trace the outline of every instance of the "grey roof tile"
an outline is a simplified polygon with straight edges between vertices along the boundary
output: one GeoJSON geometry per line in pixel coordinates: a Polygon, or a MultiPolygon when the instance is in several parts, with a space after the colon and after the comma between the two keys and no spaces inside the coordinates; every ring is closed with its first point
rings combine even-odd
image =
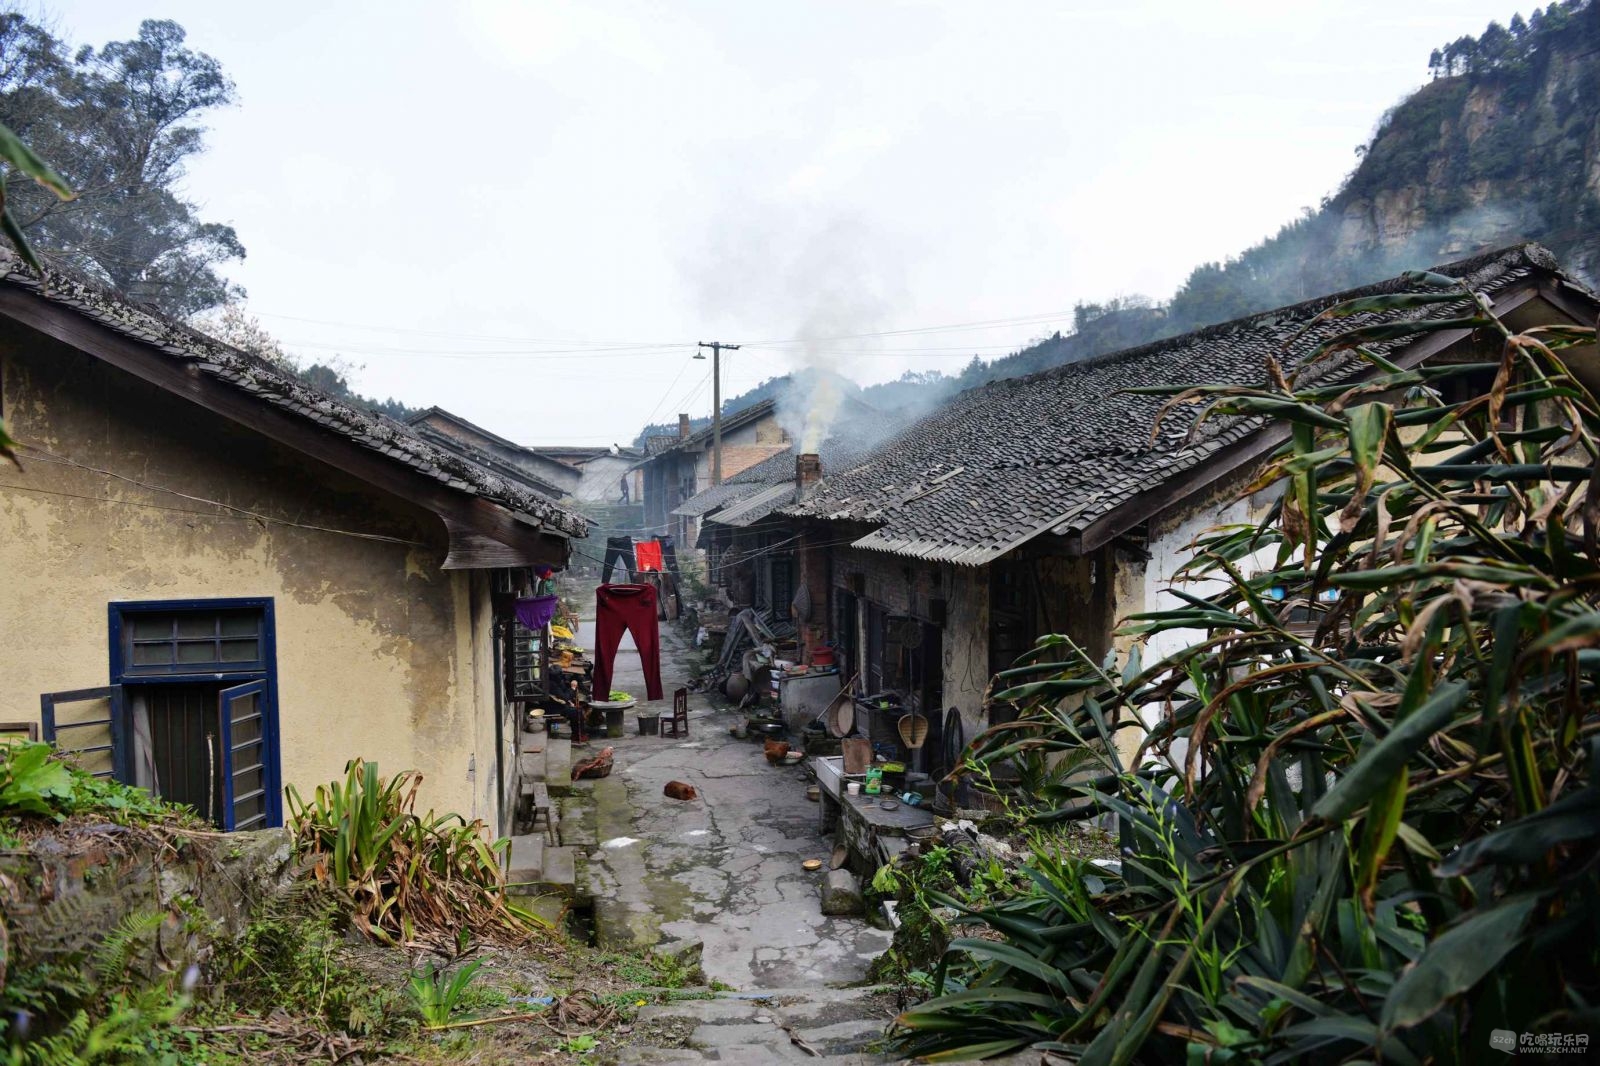
{"type": "Polygon", "coordinates": [[[348,404],[263,361],[64,271],[51,270],[43,281],[12,254],[0,251],[0,282],[21,288],[190,365],[259,402],[269,404],[316,424],[468,495],[480,497],[522,515],[555,532],[574,538],[586,535],[588,520],[539,492],[507,480],[466,458],[429,443],[404,423],[348,404]]]}
{"type": "MultiPolygon", "coordinates": [[[[1267,357],[1277,357],[1291,373],[1321,340],[1354,326],[1409,317],[1453,317],[1463,313],[1461,303],[1317,322],[1320,312],[1353,296],[1412,290],[1411,282],[1394,280],[1245,318],[1087,362],[997,382],[961,394],[847,466],[824,464],[824,481],[803,500],[779,508],[786,515],[879,524],[879,529],[857,541],[859,547],[979,565],[1046,531],[1076,532],[1119,505],[1190,470],[1220,449],[1257,431],[1264,423],[1260,418],[1213,417],[1191,435],[1200,404],[1174,409],[1157,425],[1157,415],[1167,398],[1127,392],[1138,387],[1201,384],[1264,384],[1267,357]]],[[[1438,268],[1441,273],[1469,279],[1477,291],[1493,294],[1536,272],[1560,275],[1553,257],[1537,245],[1524,245],[1438,268]]],[[[1348,355],[1309,372],[1318,381],[1351,376],[1363,365],[1348,355]]],[[[1410,338],[1368,346],[1381,352],[1403,348],[1410,338]]]]}

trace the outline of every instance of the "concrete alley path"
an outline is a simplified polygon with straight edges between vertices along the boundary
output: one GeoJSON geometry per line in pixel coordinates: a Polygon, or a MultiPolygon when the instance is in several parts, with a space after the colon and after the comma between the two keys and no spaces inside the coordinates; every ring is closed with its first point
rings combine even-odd
{"type": "MultiPolygon", "coordinates": [[[[615,749],[615,767],[610,778],[576,783],[563,817],[562,838],[589,852],[586,881],[593,896],[597,936],[603,947],[648,948],[665,941],[702,941],[706,976],[743,990],[837,986],[862,982],[872,959],[888,947],[891,935],[859,918],[825,918],[820,911],[821,874],[803,871],[802,860],[828,857],[833,842],[817,833],[818,807],[804,796],[809,779],[802,767],[769,767],[759,741],[733,739],[727,730],[743,716],[713,712],[704,698],[691,694],[689,738],[639,737],[634,710],[627,713],[623,739],[592,738],[588,748],[574,747],[574,762],[609,745],[615,749]],[[694,785],[699,797],[687,802],[664,797],[663,786],[674,779],[694,785]]],[[[688,682],[690,649],[672,623],[662,623],[662,680],[666,699],[652,707],[670,715],[672,691],[688,682]]],[[[625,636],[611,688],[631,693],[644,709],[645,685],[636,649],[625,636]]],[[[594,632],[592,599],[579,638],[592,651],[594,632]]]]}

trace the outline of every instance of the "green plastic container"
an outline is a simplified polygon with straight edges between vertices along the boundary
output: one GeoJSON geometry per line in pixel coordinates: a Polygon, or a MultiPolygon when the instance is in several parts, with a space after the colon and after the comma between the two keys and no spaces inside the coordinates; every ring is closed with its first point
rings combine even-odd
{"type": "Polygon", "coordinates": [[[866,772],[863,792],[868,795],[877,795],[882,792],[883,771],[877,767],[869,767],[866,772]]]}

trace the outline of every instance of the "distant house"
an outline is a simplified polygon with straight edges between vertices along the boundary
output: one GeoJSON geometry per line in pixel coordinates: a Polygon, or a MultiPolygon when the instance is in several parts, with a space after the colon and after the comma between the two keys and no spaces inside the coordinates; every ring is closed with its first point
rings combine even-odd
{"type": "MultiPolygon", "coordinates": [[[[829,435],[812,453],[800,454],[794,444],[687,500],[672,512],[674,516],[699,520],[700,528],[695,546],[706,552],[708,582],[723,589],[732,605],[754,607],[774,622],[790,622],[799,583],[806,579],[800,567],[800,542],[793,519],[781,513],[781,509],[804,498],[815,486],[823,470],[847,470],[866,458],[875,446],[906,420],[892,413],[882,413],[852,398],[839,405],[829,435]]],[[[818,625],[827,600],[825,583],[813,613],[806,598],[801,597],[802,617],[792,619],[803,625],[818,625]]]]}
{"type": "MultiPolygon", "coordinates": [[[[712,486],[713,428],[691,432],[689,415],[681,414],[677,438],[653,437],[646,441],[646,456],[638,465],[643,474],[644,523],[647,528],[673,536],[680,545],[692,545],[698,536],[698,521],[695,517],[672,514],[680,505],[712,486]]],[[[789,447],[789,437],[778,422],[775,401],[768,398],[722,418],[722,476],[725,480],[789,447]]]]}
{"type": "Polygon", "coordinates": [[[586,522],[520,480],[429,442],[419,430],[352,407],[267,364],[62,274],[41,281],[9,259],[0,260],[0,413],[18,445],[19,465],[0,464],[0,566],[7,577],[0,617],[0,715],[6,729],[40,731],[98,772],[147,786],[231,830],[280,824],[285,784],[306,791],[341,774],[348,758],[376,759],[386,773],[415,767],[424,773],[422,806],[483,818],[496,833],[507,829],[515,795],[516,709],[505,695],[509,607],[536,565],[562,566],[586,522]]]}
{"type": "Polygon", "coordinates": [[[535,445],[528,448],[538,456],[564,463],[580,471],[581,479],[569,493],[576,501],[606,504],[641,502],[643,477],[635,468],[645,454],[642,449],[616,446],[594,447],[550,446],[535,445]]]}
{"type": "MultiPolygon", "coordinates": [[[[1381,316],[1317,321],[1320,312],[1356,296],[1405,291],[1410,283],[1397,279],[1252,316],[1095,360],[973,389],[895,435],[862,459],[822,468],[820,483],[776,511],[791,524],[783,535],[800,538],[797,568],[807,575],[812,610],[868,691],[897,690],[924,713],[956,708],[967,739],[988,723],[990,678],[1048,633],[1064,633],[1095,657],[1128,653],[1132,640],[1113,635],[1119,618],[1175,604],[1167,590],[1195,535],[1214,524],[1258,519],[1271,498],[1235,499],[1262,462],[1286,437],[1286,428],[1255,418],[1218,418],[1189,438],[1199,407],[1175,408],[1155,432],[1163,398],[1124,391],[1143,386],[1265,382],[1269,356],[1292,372],[1323,338],[1381,316]]],[[[1442,273],[1468,279],[1514,325],[1593,323],[1600,311],[1595,295],[1567,278],[1544,249],[1525,245],[1437,268],[1442,273]]],[[[1500,358],[1497,345],[1462,330],[1419,333],[1369,347],[1401,365],[1500,358]]],[[[1348,355],[1309,372],[1320,383],[1356,380],[1368,365],[1348,355]]],[[[1600,352],[1569,352],[1569,366],[1600,384],[1600,352]]],[[[1460,304],[1432,305],[1406,315],[1444,318],[1461,314],[1460,304]]],[[[1149,654],[1173,651],[1184,634],[1171,632],[1152,639],[1149,654]]]]}
{"type": "Polygon", "coordinates": [[[637,448],[519,445],[440,407],[433,407],[414,415],[408,421],[424,438],[487,467],[521,478],[553,496],[603,504],[638,503],[642,492],[642,476],[634,469],[645,453],[637,448]]]}
{"type": "Polygon", "coordinates": [[[411,416],[407,421],[425,439],[487,465],[498,465],[518,471],[520,475],[548,487],[546,491],[555,496],[572,495],[582,481],[583,473],[577,466],[531,448],[519,445],[477,425],[454,413],[435,406],[411,416]]]}

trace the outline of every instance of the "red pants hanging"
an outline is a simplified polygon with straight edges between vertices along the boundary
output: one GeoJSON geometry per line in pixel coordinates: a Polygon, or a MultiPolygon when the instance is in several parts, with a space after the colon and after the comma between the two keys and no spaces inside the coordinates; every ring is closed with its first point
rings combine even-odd
{"type": "Polygon", "coordinates": [[[601,701],[609,699],[615,657],[624,631],[631,633],[641,658],[648,700],[663,699],[663,691],[660,676],[660,655],[656,592],[652,586],[640,584],[600,585],[596,590],[597,612],[592,698],[601,701]]]}

